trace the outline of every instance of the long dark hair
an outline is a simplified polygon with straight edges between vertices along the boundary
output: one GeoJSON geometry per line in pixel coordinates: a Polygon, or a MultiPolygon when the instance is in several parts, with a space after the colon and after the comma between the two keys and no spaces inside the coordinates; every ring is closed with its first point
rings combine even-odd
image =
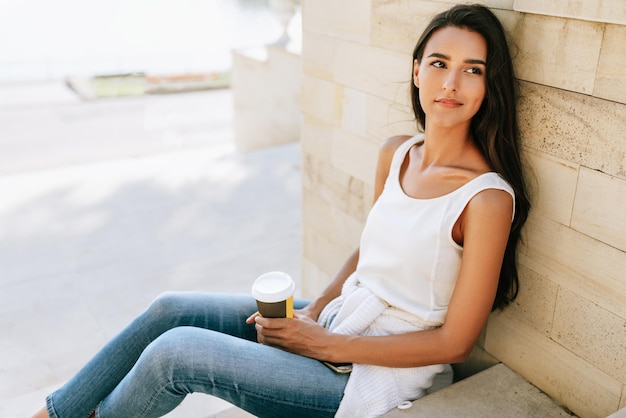
{"type": "MultiPolygon", "coordinates": [[[[458,27],[480,34],[487,42],[486,93],[482,105],[472,120],[470,129],[473,140],[494,171],[500,174],[512,187],[515,193],[515,214],[503,260],[498,287],[492,310],[503,308],[516,298],[519,288],[519,282],[516,261],[516,250],[522,228],[527,218],[530,207],[521,161],[517,115],[517,96],[515,75],[505,33],[499,20],[489,9],[481,5],[459,5],[435,16],[426,28],[417,43],[413,53],[413,61],[421,62],[427,42],[437,30],[447,27],[458,27]]],[[[426,116],[419,100],[419,89],[411,81],[411,97],[414,114],[423,129],[426,125],[426,116]]]]}

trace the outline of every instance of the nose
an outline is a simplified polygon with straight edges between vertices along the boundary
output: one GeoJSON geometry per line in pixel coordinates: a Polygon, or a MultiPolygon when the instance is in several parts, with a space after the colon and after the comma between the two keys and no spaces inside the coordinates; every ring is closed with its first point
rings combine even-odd
{"type": "Polygon", "coordinates": [[[453,71],[449,71],[447,75],[443,81],[443,85],[442,86],[443,90],[450,92],[456,92],[458,88],[458,83],[457,74],[453,71]]]}

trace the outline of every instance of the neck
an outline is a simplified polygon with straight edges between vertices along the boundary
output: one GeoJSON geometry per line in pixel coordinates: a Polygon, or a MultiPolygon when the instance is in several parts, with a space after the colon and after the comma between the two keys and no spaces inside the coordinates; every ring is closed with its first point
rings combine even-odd
{"type": "Polygon", "coordinates": [[[471,137],[468,126],[458,126],[453,128],[449,128],[436,126],[428,126],[427,122],[425,133],[423,157],[421,163],[423,167],[432,166],[458,166],[460,162],[466,159],[471,151],[476,149],[471,137]]]}

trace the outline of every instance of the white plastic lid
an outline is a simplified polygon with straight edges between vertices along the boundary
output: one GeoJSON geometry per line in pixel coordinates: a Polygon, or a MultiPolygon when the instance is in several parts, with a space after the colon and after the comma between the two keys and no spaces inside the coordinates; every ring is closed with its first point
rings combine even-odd
{"type": "Polygon", "coordinates": [[[282,301],[293,295],[295,288],[295,284],[291,277],[286,273],[278,271],[271,271],[263,274],[256,279],[252,287],[252,293],[255,299],[267,303],[273,303],[282,301]]]}

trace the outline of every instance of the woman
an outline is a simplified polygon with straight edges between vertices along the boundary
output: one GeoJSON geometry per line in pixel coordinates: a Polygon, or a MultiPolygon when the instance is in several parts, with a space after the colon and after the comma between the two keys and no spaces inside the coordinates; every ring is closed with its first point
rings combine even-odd
{"type": "Polygon", "coordinates": [[[487,8],[476,6],[457,6],[434,17],[414,49],[411,84],[413,108],[424,134],[389,138],[380,148],[375,186],[375,202],[365,226],[359,248],[349,257],[322,295],[310,302],[298,301],[294,319],[271,319],[252,314],[256,308],[251,296],[190,293],[164,294],[104,348],[62,388],[48,397],[46,406],[35,417],[158,417],[174,409],[189,392],[201,392],[218,396],[258,416],[278,417],[285,416],[378,416],[404,402],[424,396],[437,376],[446,375],[447,364],[463,361],[471,351],[492,310],[506,306],[517,295],[516,248],[529,208],[520,162],[513,69],[502,26],[487,8]],[[320,361],[354,363],[352,374],[336,373],[320,361]]]}

